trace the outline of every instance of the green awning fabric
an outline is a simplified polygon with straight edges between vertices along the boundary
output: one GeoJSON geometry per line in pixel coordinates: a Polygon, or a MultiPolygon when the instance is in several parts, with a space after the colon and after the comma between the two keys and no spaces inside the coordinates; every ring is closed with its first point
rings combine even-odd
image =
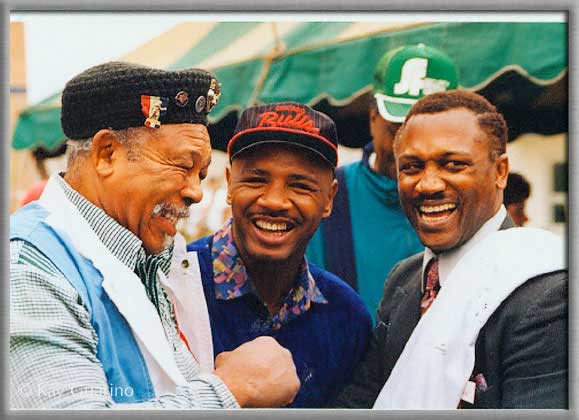
{"type": "Polygon", "coordinates": [[[55,101],[59,103],[61,94],[60,92],[35,105],[27,108],[20,113],[13,137],[12,147],[16,149],[22,149],[40,146],[50,149],[58,147],[64,140],[64,135],[61,128],[60,121],[60,106],[54,106],[55,101]]]}
{"type": "Polygon", "coordinates": [[[514,69],[538,85],[548,83],[560,76],[567,66],[567,24],[547,23],[441,23],[391,32],[385,32],[354,40],[293,53],[289,51],[272,64],[267,80],[259,96],[259,101],[268,102],[281,100],[291,97],[298,101],[310,103],[321,96],[328,97],[332,103],[345,103],[361,91],[369,88],[374,67],[384,52],[402,45],[424,43],[442,49],[456,62],[459,69],[461,87],[477,90],[507,70],[514,69]]]}
{"type": "MultiPolygon", "coordinates": [[[[567,23],[484,22],[479,23],[465,22],[399,24],[367,22],[222,22],[204,29],[205,33],[183,38],[184,27],[174,29],[181,34],[178,41],[187,47],[181,55],[163,63],[164,68],[175,69],[190,67],[208,68],[217,74],[223,89],[220,102],[210,115],[215,148],[223,149],[237,114],[245,107],[252,104],[286,100],[294,100],[315,106],[339,120],[342,107],[359,107],[360,98],[369,93],[374,66],[385,51],[401,45],[423,43],[443,49],[458,64],[460,85],[488,96],[505,114],[514,134],[526,131],[548,132],[566,130],[566,118],[553,122],[552,116],[561,114],[567,107],[566,83],[568,66],[567,53],[567,23]],[[524,119],[534,112],[551,120],[537,124],[524,119]],[[534,107],[526,115],[518,114],[526,106],[534,107]]],[[[55,148],[64,141],[59,119],[59,93],[21,112],[14,134],[12,144],[15,149],[36,147],[55,148]]],[[[363,112],[354,110],[347,115],[356,114],[357,124],[365,124],[363,112]]],[[[144,65],[158,64],[158,60],[138,59],[144,65]]],[[[351,124],[343,122],[346,143],[351,124]]],[[[174,39],[165,46],[167,54],[176,43],[174,39]]],[[[151,58],[163,53],[162,47],[157,53],[151,46],[151,58]]]]}

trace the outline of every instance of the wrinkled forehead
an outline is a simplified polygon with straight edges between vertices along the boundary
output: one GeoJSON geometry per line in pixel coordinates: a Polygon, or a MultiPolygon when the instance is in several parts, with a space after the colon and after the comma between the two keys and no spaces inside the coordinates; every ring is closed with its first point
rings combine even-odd
{"type": "Polygon", "coordinates": [[[145,132],[144,141],[140,143],[145,155],[155,155],[173,162],[182,162],[183,165],[187,164],[192,159],[202,167],[208,166],[211,160],[211,145],[205,126],[198,124],[174,124],[155,129],[145,128],[145,132]]]}
{"type": "Polygon", "coordinates": [[[480,143],[490,147],[490,142],[486,133],[481,129],[477,116],[471,111],[464,109],[454,109],[446,111],[433,113],[424,113],[412,115],[404,124],[397,134],[394,146],[395,155],[399,155],[411,150],[424,147],[433,147],[437,145],[462,151],[470,150],[474,144],[480,143]]]}

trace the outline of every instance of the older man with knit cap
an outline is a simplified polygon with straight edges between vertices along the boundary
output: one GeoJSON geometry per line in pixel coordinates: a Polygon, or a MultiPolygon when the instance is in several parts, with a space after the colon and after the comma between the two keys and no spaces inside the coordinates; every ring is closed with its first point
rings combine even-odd
{"type": "Polygon", "coordinates": [[[188,215],[188,207],[202,199],[201,181],[205,178],[212,154],[207,127],[207,115],[219,98],[221,87],[213,75],[203,70],[164,71],[121,62],[112,62],[90,68],[68,82],[62,96],[62,127],[68,139],[69,153],[67,172],[51,176],[41,197],[13,214],[10,221],[10,407],[15,408],[224,408],[244,406],[281,406],[292,401],[300,385],[290,353],[269,337],[260,337],[214,359],[209,322],[195,255],[186,252],[184,239],[176,234],[176,222],[188,215]]]}

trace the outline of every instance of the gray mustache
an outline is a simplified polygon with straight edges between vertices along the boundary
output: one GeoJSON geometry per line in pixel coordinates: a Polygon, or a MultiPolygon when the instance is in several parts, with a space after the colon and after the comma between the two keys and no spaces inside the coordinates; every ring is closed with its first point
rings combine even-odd
{"type": "Polygon", "coordinates": [[[164,217],[169,216],[173,216],[179,219],[185,218],[189,217],[189,207],[179,207],[173,204],[169,203],[159,203],[154,207],[153,211],[153,215],[158,216],[164,217]]]}

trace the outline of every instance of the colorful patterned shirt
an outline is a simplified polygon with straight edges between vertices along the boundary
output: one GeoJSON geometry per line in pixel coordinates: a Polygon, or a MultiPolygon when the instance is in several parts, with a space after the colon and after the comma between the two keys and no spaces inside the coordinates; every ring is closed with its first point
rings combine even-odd
{"type": "Polygon", "coordinates": [[[254,288],[254,284],[247,272],[231,236],[231,221],[226,226],[214,235],[201,238],[187,246],[187,250],[197,253],[210,321],[214,355],[234,349],[261,336],[271,336],[291,353],[301,385],[299,392],[289,407],[296,408],[321,408],[336,395],[350,379],[355,367],[366,351],[371,331],[371,317],[359,295],[336,276],[302,260],[301,268],[291,289],[283,299],[281,309],[272,315],[254,288]]]}
{"type": "MultiPolygon", "coordinates": [[[[231,226],[232,221],[230,218],[223,227],[213,235],[212,256],[215,287],[215,295],[218,300],[228,300],[238,298],[244,295],[251,293],[259,297],[254,285],[248,275],[242,260],[234,243],[231,226]]],[[[316,285],[315,281],[308,268],[308,264],[304,258],[299,270],[294,286],[283,299],[280,310],[270,318],[273,329],[278,329],[292,320],[298,317],[309,309],[312,302],[326,304],[327,300],[316,285]]]]}

